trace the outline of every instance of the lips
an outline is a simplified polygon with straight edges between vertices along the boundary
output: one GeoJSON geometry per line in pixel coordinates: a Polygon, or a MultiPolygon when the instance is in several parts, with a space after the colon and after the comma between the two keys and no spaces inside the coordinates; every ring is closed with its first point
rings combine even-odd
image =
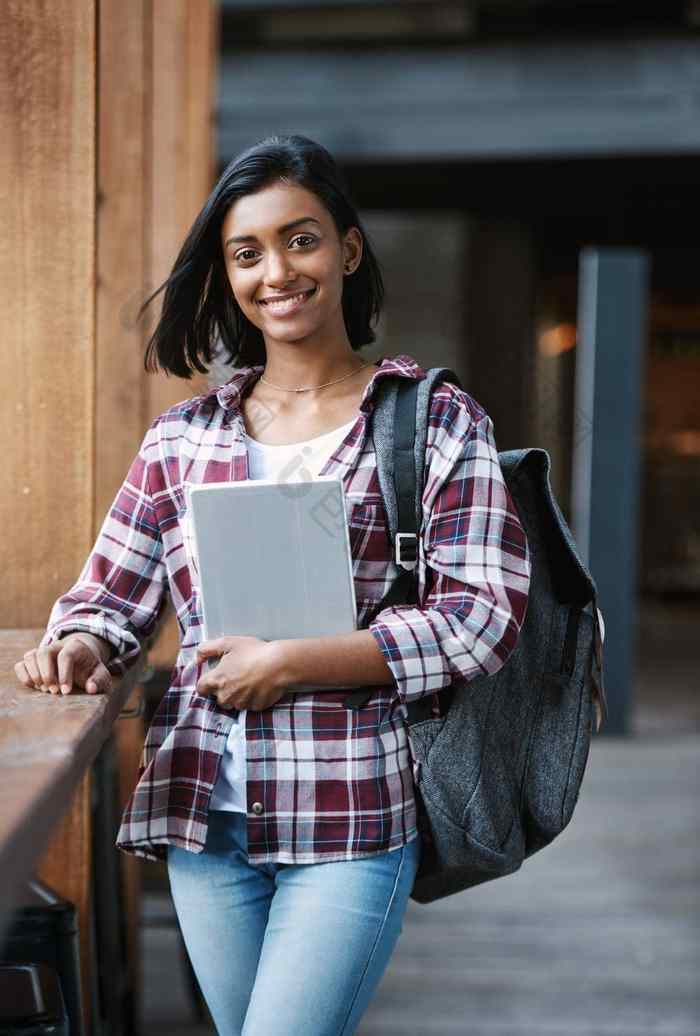
{"type": "Polygon", "coordinates": [[[288,296],[279,300],[275,299],[261,300],[259,304],[269,310],[271,314],[278,315],[285,315],[298,309],[315,293],[316,288],[307,291],[298,293],[292,296],[288,296]]]}

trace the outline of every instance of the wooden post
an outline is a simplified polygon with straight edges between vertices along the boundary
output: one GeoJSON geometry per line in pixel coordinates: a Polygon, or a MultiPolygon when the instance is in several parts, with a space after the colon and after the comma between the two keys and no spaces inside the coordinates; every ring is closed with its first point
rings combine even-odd
{"type": "Polygon", "coordinates": [[[3,231],[0,237],[0,292],[4,372],[0,430],[6,445],[4,480],[9,490],[0,494],[0,520],[6,557],[0,612],[1,627],[35,627],[45,623],[53,600],[73,582],[91,544],[94,530],[95,349],[96,83],[96,3],[61,0],[42,6],[7,0],[0,23],[0,136],[0,191],[3,231]]]}

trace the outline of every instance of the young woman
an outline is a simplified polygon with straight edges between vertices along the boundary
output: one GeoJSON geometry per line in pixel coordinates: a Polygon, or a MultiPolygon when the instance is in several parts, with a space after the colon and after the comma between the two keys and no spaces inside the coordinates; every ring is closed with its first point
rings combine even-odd
{"type": "Polygon", "coordinates": [[[182,641],[169,687],[148,730],[136,786],[124,812],[116,844],[125,852],[167,863],[174,904],[195,971],[219,1033],[229,1036],[345,1036],[355,1031],[395,948],[421,855],[406,704],[441,689],[453,680],[498,670],[514,648],[525,616],[530,574],[528,543],[501,473],[490,417],[468,393],[446,383],[432,393],[419,562],[420,606],[377,607],[399,570],[392,561],[369,424],[378,385],[386,378],[423,378],[423,368],[407,353],[369,363],[359,353],[375,337],[370,325],[380,313],[383,291],[380,269],[337,167],[326,150],[303,136],[266,138],[236,158],[223,173],[182,247],[167,283],[161,317],[146,354],[167,371],[186,378],[212,364],[218,339],[236,368],[229,382],[169,408],[150,425],[76,584],[55,602],[42,643],[15,666],[19,679],[29,686],[106,692],[135,660],[171,596],[182,641]],[[322,474],[341,477],[346,495],[359,627],[348,635],[269,642],[235,634],[204,643],[199,589],[183,487],[185,483],[262,478],[291,480],[322,474]],[[346,708],[347,688],[362,686],[372,691],[365,707],[346,708]],[[220,659],[211,671],[203,665],[207,656],[220,659]]]}

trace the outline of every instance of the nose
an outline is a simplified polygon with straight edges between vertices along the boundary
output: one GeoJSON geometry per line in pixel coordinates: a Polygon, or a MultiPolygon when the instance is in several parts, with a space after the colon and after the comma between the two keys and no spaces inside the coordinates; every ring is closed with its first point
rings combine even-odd
{"type": "Polygon", "coordinates": [[[295,279],[295,275],[293,270],[287,253],[273,250],[267,255],[264,280],[267,285],[279,289],[287,286],[290,281],[295,279]]]}

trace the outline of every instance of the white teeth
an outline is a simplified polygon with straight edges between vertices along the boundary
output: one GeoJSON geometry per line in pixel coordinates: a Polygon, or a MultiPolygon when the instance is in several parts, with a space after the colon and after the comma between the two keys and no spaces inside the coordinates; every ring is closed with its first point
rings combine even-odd
{"type": "Polygon", "coordinates": [[[294,307],[298,302],[307,297],[306,291],[282,300],[266,301],[262,303],[277,312],[283,312],[294,307]]]}

